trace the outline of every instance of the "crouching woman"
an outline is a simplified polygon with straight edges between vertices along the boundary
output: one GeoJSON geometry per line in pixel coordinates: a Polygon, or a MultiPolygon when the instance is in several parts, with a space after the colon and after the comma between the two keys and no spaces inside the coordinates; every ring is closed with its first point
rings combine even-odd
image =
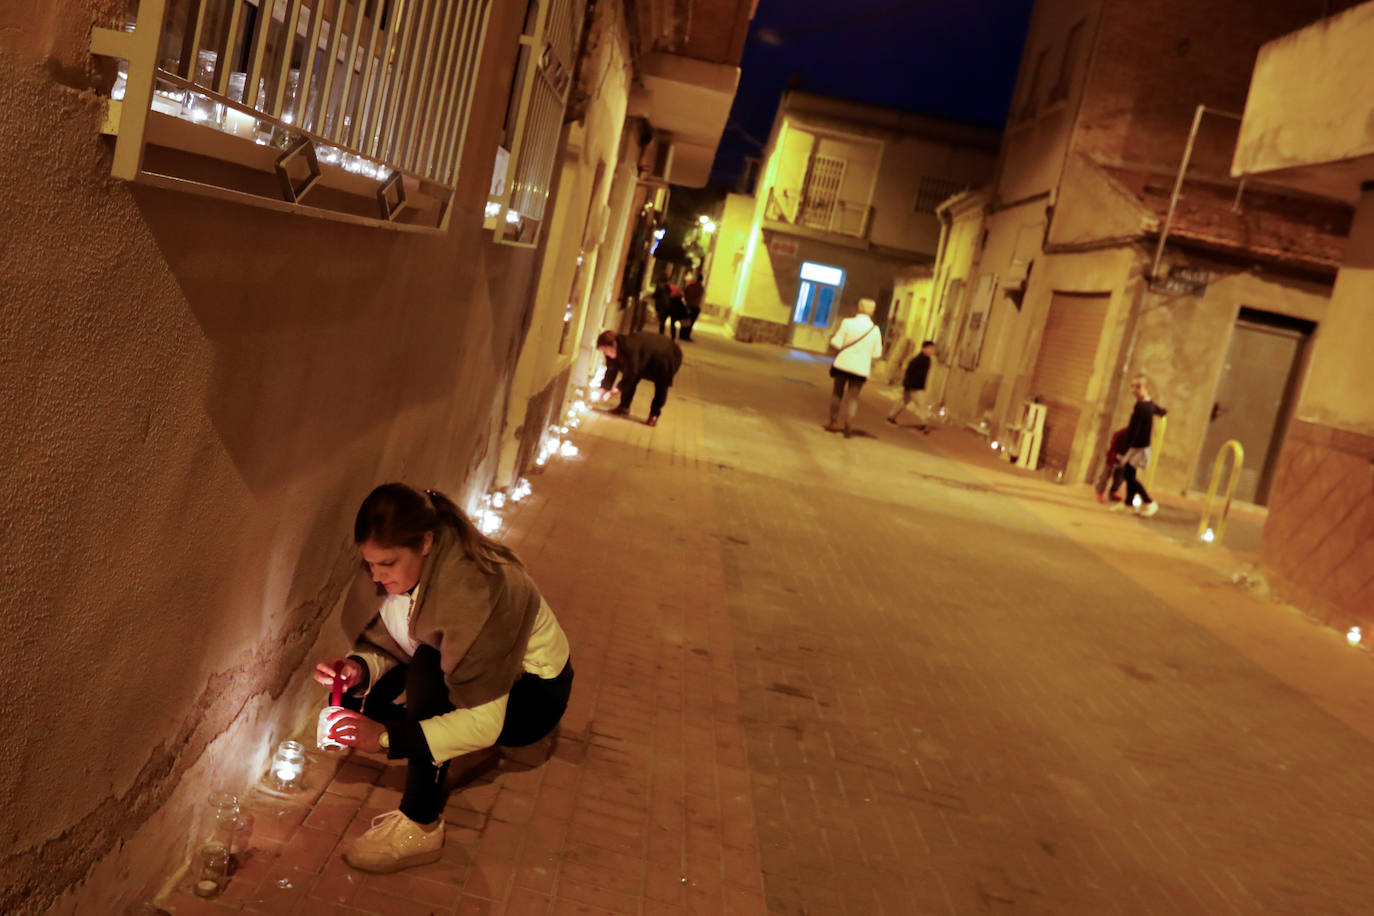
{"type": "Polygon", "coordinates": [[[406,761],[406,782],[398,810],[375,817],[372,827],[343,851],[348,864],[369,872],[391,872],[441,858],[446,773],[450,759],[498,746],[517,747],[532,744],[554,731],[566,708],[574,675],[567,638],[519,559],[509,548],[483,535],[456,505],[442,494],[393,483],[375,488],[357,512],[354,534],[365,569],[347,597],[342,620],[355,648],[347,657],[319,661],[314,679],[330,685],[339,671],[346,691],[345,705],[357,708],[334,713],[328,734],[344,745],[406,761]]]}

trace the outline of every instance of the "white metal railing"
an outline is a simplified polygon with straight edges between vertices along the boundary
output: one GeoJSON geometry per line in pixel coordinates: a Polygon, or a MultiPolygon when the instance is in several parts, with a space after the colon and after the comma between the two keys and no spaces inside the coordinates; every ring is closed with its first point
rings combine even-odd
{"type": "Polygon", "coordinates": [[[536,245],[547,205],[559,150],[563,119],[572,84],[585,7],[585,0],[553,0],[541,3],[520,40],[523,52],[517,63],[515,110],[517,117],[509,136],[509,159],[504,161],[504,179],[494,182],[486,213],[498,242],[523,246],[536,245]]]}
{"type": "Polygon", "coordinates": [[[872,208],[866,204],[838,199],[829,199],[822,201],[820,206],[804,197],[801,192],[783,188],[769,187],[765,208],[765,219],[862,239],[867,235],[872,208]]]}
{"type": "Polygon", "coordinates": [[[145,153],[150,143],[277,172],[281,203],[296,206],[318,184],[358,194],[361,187],[374,192],[380,209],[374,221],[395,221],[401,210],[429,200],[435,222],[418,228],[438,228],[445,224],[463,147],[491,0],[139,0],[137,14],[122,31],[95,29],[92,52],[124,60],[113,91],[107,129],[117,136],[112,172],[116,177],[247,197],[262,196],[261,188],[245,191],[145,170],[145,153]],[[276,151],[270,159],[252,153],[254,145],[276,151]]]}

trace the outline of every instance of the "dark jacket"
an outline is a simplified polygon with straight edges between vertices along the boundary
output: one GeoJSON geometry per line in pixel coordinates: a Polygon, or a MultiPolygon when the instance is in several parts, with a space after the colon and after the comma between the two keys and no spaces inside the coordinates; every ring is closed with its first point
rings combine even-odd
{"type": "Polygon", "coordinates": [[[617,374],[623,376],[621,387],[631,387],[640,380],[644,379],[665,387],[671,386],[673,379],[682,364],[682,352],[677,343],[667,336],[652,332],[639,332],[621,336],[617,340],[617,356],[613,359],[608,357],[605,375],[602,382],[603,389],[608,390],[614,388],[617,374]]]}
{"type": "Polygon", "coordinates": [[[908,390],[921,390],[925,388],[928,374],[931,364],[931,357],[923,353],[918,353],[914,358],[910,360],[906,368],[903,383],[903,387],[908,390]]]}
{"type": "Polygon", "coordinates": [[[1132,448],[1148,448],[1151,444],[1153,421],[1154,416],[1165,416],[1168,411],[1151,401],[1137,401],[1127,426],[1123,451],[1132,448]]]}
{"type": "Polygon", "coordinates": [[[705,290],[703,285],[700,281],[694,280],[683,289],[683,296],[688,310],[700,310],[704,297],[705,290]]]}

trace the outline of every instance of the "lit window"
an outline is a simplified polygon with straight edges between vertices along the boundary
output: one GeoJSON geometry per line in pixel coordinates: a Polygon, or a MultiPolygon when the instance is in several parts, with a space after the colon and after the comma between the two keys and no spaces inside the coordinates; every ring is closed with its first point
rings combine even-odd
{"type": "Polygon", "coordinates": [[[800,324],[809,324],[819,327],[828,327],[844,281],[844,271],[836,267],[810,262],[803,262],[800,274],[801,282],[794,310],[793,321],[800,324]]]}
{"type": "Polygon", "coordinates": [[[844,279],[844,271],[839,268],[807,261],[802,264],[799,276],[804,280],[808,280],[833,286],[842,286],[844,279]]]}

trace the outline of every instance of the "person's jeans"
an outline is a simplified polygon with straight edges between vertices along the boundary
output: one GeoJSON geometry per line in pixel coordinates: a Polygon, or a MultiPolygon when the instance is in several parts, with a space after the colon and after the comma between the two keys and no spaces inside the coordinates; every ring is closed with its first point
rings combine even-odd
{"type": "Polygon", "coordinates": [[[835,427],[843,415],[843,425],[845,430],[850,430],[857,411],[859,394],[866,378],[839,370],[832,369],[831,372],[834,383],[831,402],[829,427],[835,427]]]}
{"type": "MultiPolygon", "coordinates": [[[[654,381],[654,395],[651,403],[650,412],[650,417],[656,417],[660,415],[668,397],[669,385],[654,381]]],[[[627,413],[632,403],[640,380],[636,379],[628,383],[621,381],[621,399],[616,409],[627,413]]]]}
{"type": "Polygon", "coordinates": [[[1131,506],[1135,505],[1134,499],[1137,494],[1141,497],[1141,505],[1147,504],[1153,501],[1144,487],[1137,478],[1137,468],[1130,464],[1123,464],[1122,469],[1126,484],[1126,505],[1131,506]]]}
{"type": "Polygon", "coordinates": [[[903,388],[902,400],[896,403],[888,418],[895,421],[902,411],[909,408],[916,416],[921,425],[929,425],[929,415],[926,400],[926,393],[924,389],[907,389],[903,388]]]}
{"type": "MultiPolygon", "coordinates": [[[[418,722],[453,710],[441,665],[439,651],[428,645],[420,645],[409,663],[399,664],[381,676],[363,700],[360,711],[369,718],[384,723],[407,721],[418,722]],[[403,694],[405,702],[397,703],[403,694]]],[[[421,748],[414,757],[408,758],[405,788],[399,807],[402,813],[417,823],[430,824],[441,816],[446,800],[444,785],[448,764],[435,765],[426,748],[421,748]]]]}

